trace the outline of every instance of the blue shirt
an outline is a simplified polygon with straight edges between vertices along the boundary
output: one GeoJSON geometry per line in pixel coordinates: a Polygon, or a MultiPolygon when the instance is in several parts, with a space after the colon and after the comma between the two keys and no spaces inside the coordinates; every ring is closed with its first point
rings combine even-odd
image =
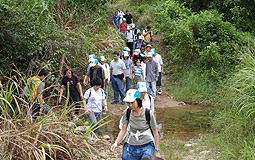
{"type": "Polygon", "coordinates": [[[133,63],[131,59],[129,57],[125,62],[124,58],[123,61],[126,67],[126,77],[129,77],[130,75],[130,68],[133,67],[133,63]]]}
{"type": "Polygon", "coordinates": [[[117,24],[117,20],[119,16],[116,17],[115,14],[112,18],[112,21],[113,19],[116,26],[117,24]]]}
{"type": "Polygon", "coordinates": [[[142,75],[143,70],[141,66],[138,68],[136,65],[133,70],[135,74],[135,76],[139,77],[143,76],[142,75]]]}

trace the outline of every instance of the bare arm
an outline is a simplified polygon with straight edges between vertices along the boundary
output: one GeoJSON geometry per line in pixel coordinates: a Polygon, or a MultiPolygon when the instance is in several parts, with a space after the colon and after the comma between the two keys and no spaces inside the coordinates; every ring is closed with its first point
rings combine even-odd
{"type": "Polygon", "coordinates": [[[88,78],[89,78],[86,74],[83,81],[83,83],[86,87],[88,84],[88,78]]]}
{"type": "Polygon", "coordinates": [[[105,90],[106,83],[106,79],[104,77],[103,82],[103,90],[105,90]]]}
{"type": "Polygon", "coordinates": [[[125,83],[126,79],[126,69],[124,69],[123,72],[124,75],[123,80],[125,83]]]}
{"type": "Polygon", "coordinates": [[[77,83],[77,84],[80,94],[81,99],[83,99],[82,87],[80,83],[81,82],[77,83]]]}
{"type": "Polygon", "coordinates": [[[83,105],[85,110],[85,114],[88,115],[89,113],[89,112],[86,106],[86,100],[88,99],[83,98],[83,105]]]}
{"type": "MultiPolygon", "coordinates": [[[[152,129],[154,137],[155,145],[155,150],[159,150],[159,140],[158,129],[156,128],[157,129],[152,129]]],[[[159,152],[155,152],[155,156],[158,157],[160,157],[160,153],[159,152]]]]}
{"type": "Polygon", "coordinates": [[[142,71],[142,81],[144,81],[144,73],[142,71]]]}
{"type": "Polygon", "coordinates": [[[124,136],[126,132],[128,124],[127,126],[127,124],[123,124],[122,128],[119,133],[117,138],[114,143],[111,147],[110,149],[112,152],[116,152],[114,151],[117,146],[124,136]]]}
{"type": "Polygon", "coordinates": [[[60,94],[59,99],[59,103],[61,103],[63,91],[64,89],[64,85],[61,85],[60,94]]]}
{"type": "Polygon", "coordinates": [[[161,72],[163,75],[164,70],[163,72],[163,63],[161,66],[161,72]]]}

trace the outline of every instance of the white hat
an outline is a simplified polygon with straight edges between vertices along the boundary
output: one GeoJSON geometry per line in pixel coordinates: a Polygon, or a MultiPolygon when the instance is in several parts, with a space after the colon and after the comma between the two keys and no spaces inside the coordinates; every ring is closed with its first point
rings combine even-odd
{"type": "Polygon", "coordinates": [[[128,25],[127,30],[130,30],[131,28],[131,26],[129,26],[128,25]]]}
{"type": "Polygon", "coordinates": [[[124,57],[128,57],[129,55],[130,54],[126,51],[124,51],[123,54],[124,57]]]}
{"type": "Polygon", "coordinates": [[[135,24],[132,24],[132,28],[135,28],[135,24]]]}
{"type": "Polygon", "coordinates": [[[121,19],[124,21],[126,21],[126,18],[121,19]]]}
{"type": "Polygon", "coordinates": [[[147,55],[147,57],[153,57],[153,52],[149,52],[147,55]]]}
{"type": "Polygon", "coordinates": [[[143,39],[143,37],[142,36],[138,36],[138,39],[143,39]]]}
{"type": "Polygon", "coordinates": [[[90,62],[94,59],[96,58],[94,54],[90,54],[92,55],[89,55],[89,62],[90,62]]]}
{"type": "Polygon", "coordinates": [[[134,51],[134,55],[138,55],[140,53],[140,49],[135,49],[134,51]]]}
{"type": "Polygon", "coordinates": [[[98,60],[96,59],[92,59],[90,65],[92,67],[94,67],[98,62],[98,60]]]}
{"type": "Polygon", "coordinates": [[[149,43],[148,45],[147,43],[146,48],[148,47],[152,48],[152,47],[149,43]]]}
{"type": "Polygon", "coordinates": [[[134,89],[129,89],[126,94],[126,96],[123,100],[123,101],[128,102],[134,102],[136,98],[140,98],[140,92],[138,90],[134,89]]]}
{"type": "Polygon", "coordinates": [[[136,88],[137,86],[138,91],[141,92],[147,92],[147,86],[145,82],[138,82],[136,88]]]}
{"type": "Polygon", "coordinates": [[[127,47],[125,47],[124,46],[123,51],[129,51],[131,50],[127,47]]]}
{"type": "Polygon", "coordinates": [[[104,56],[100,56],[99,59],[101,61],[106,61],[107,60],[104,56]]]}

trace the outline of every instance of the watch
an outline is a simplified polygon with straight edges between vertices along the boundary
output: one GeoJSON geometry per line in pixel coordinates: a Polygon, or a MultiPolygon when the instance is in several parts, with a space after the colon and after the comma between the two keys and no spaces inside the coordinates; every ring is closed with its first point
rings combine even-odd
{"type": "Polygon", "coordinates": [[[154,150],[157,152],[160,152],[160,150],[158,149],[154,150]]]}

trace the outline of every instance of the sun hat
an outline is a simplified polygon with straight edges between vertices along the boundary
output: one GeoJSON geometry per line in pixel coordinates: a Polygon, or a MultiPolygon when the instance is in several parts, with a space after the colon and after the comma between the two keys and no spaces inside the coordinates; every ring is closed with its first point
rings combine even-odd
{"type": "Polygon", "coordinates": [[[94,59],[96,58],[94,54],[90,54],[92,55],[89,55],[89,62],[90,62],[94,59]]]}
{"type": "Polygon", "coordinates": [[[147,92],[147,87],[146,82],[138,82],[136,88],[137,86],[138,91],[141,92],[147,92]]]}
{"type": "Polygon", "coordinates": [[[148,45],[147,43],[146,48],[148,47],[152,48],[152,47],[149,43],[148,45]]]}
{"type": "Polygon", "coordinates": [[[100,56],[99,59],[101,61],[106,61],[107,60],[104,56],[100,56]]]}
{"type": "Polygon", "coordinates": [[[140,98],[140,92],[138,90],[134,89],[129,89],[126,94],[126,96],[123,100],[123,101],[128,102],[134,102],[136,98],[140,98]]]}
{"type": "Polygon", "coordinates": [[[128,57],[129,55],[130,54],[126,51],[124,51],[123,54],[124,57],[128,57]]]}
{"type": "Polygon", "coordinates": [[[126,17],[125,19],[124,17],[122,21],[126,21],[126,17]]]}
{"type": "Polygon", "coordinates": [[[123,51],[129,51],[131,50],[127,47],[125,47],[124,46],[123,51]]]}
{"type": "Polygon", "coordinates": [[[153,52],[149,52],[147,55],[147,57],[153,57],[153,52]]]}
{"type": "Polygon", "coordinates": [[[98,62],[98,60],[96,59],[92,59],[90,65],[92,67],[94,67],[98,62]]]}

